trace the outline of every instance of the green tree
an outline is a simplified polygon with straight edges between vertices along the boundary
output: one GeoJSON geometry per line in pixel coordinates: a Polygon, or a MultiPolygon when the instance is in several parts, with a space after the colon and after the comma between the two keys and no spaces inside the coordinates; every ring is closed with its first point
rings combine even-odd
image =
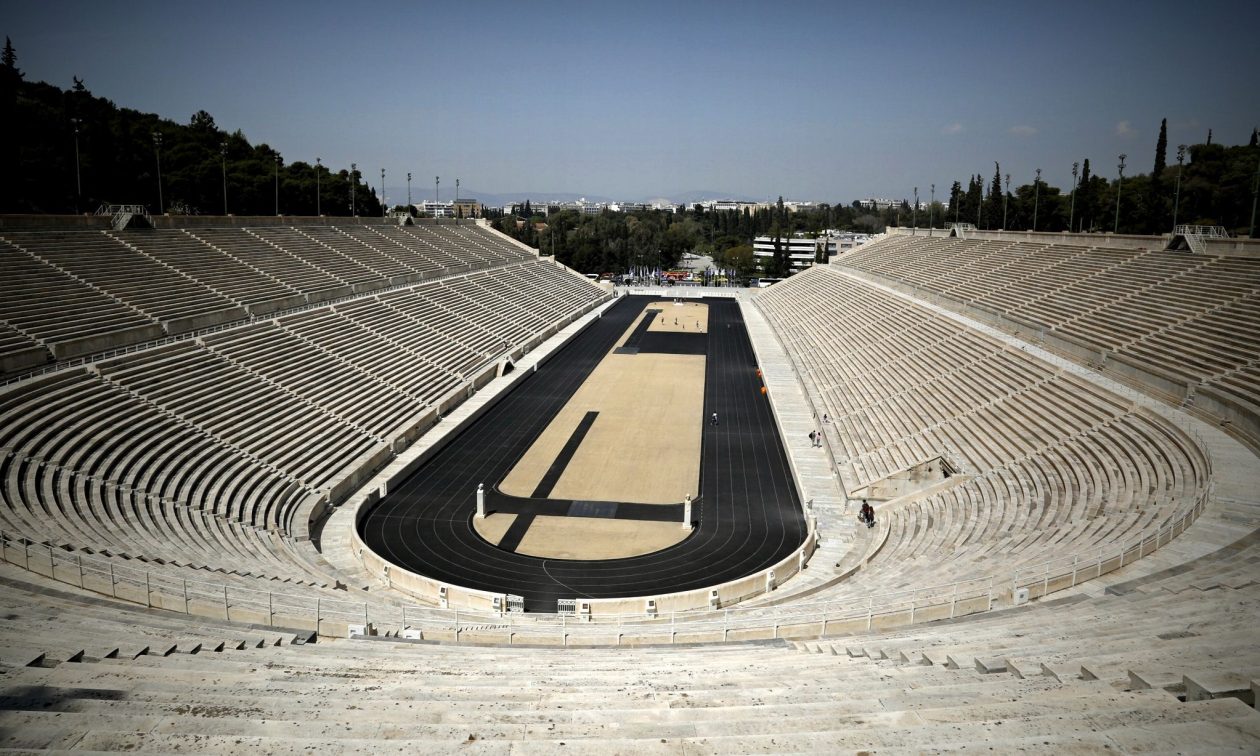
{"type": "Polygon", "coordinates": [[[1161,120],[1161,124],[1156,146],[1154,166],[1145,193],[1141,196],[1145,206],[1140,230],[1146,233],[1154,233],[1162,226],[1163,218],[1167,217],[1166,207],[1167,201],[1163,178],[1167,165],[1167,118],[1161,120]]]}
{"type": "Polygon", "coordinates": [[[985,214],[987,222],[987,228],[993,229],[1000,228],[1002,212],[1003,195],[1000,164],[995,161],[995,172],[989,188],[988,197],[985,209],[985,214]]]}

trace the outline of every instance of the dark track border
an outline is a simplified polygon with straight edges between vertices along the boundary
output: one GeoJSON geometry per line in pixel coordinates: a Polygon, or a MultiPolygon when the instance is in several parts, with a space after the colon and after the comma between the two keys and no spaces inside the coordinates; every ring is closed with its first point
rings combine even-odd
{"type": "Polygon", "coordinates": [[[557,598],[622,598],[691,590],[745,577],[776,564],[804,542],[807,527],[768,400],[762,395],[754,357],[737,303],[726,299],[706,299],[709,309],[704,418],[717,411],[722,423],[703,429],[700,491],[693,514],[697,524],[692,535],[680,543],[657,552],[623,559],[584,561],[535,558],[503,550],[482,539],[472,527],[477,483],[495,488],[648,303],[657,297],[625,297],[499,401],[359,519],[359,535],[379,556],[401,567],[453,585],[523,596],[529,611],[554,611],[557,598]]]}

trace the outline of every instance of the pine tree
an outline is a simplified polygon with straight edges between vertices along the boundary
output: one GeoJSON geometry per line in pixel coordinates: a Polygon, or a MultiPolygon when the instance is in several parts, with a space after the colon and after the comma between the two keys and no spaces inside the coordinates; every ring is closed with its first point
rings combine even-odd
{"type": "Polygon", "coordinates": [[[17,79],[23,78],[23,74],[17,67],[17,55],[9,37],[7,35],[2,55],[0,53],[0,63],[6,71],[8,73],[17,79]]]}
{"type": "Polygon", "coordinates": [[[1260,142],[1260,134],[1260,130],[1254,128],[1250,138],[1249,145],[1251,147],[1256,147],[1260,142]]]}

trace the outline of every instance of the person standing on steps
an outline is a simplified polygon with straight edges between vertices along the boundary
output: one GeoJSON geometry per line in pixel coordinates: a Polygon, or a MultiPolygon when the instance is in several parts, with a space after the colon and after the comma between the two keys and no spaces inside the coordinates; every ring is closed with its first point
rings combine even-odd
{"type": "Polygon", "coordinates": [[[711,416],[711,425],[715,426],[719,425],[718,414],[714,411],[711,416]]]}
{"type": "Polygon", "coordinates": [[[811,443],[811,447],[815,446],[817,445],[816,436],[816,431],[811,430],[809,434],[809,439],[811,443]]]}

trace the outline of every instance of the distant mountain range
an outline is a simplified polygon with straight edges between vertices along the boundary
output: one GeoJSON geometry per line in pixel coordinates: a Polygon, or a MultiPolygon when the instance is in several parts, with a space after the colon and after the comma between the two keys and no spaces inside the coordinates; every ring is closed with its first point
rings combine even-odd
{"type": "MultiPolygon", "coordinates": [[[[517,192],[503,193],[483,192],[472,189],[461,189],[460,193],[462,198],[474,198],[486,206],[501,207],[530,200],[531,205],[542,206],[554,203],[568,203],[583,199],[594,203],[627,202],[653,204],[692,204],[708,200],[725,199],[752,202],[761,200],[736,193],[708,190],[691,190],[663,196],[643,197],[612,197],[598,194],[567,192],[517,192]]],[[[392,203],[396,197],[405,195],[405,189],[387,188],[387,195],[392,203]]],[[[415,192],[413,186],[413,201],[418,202],[425,200],[425,196],[415,192]]],[[[453,193],[442,192],[444,202],[453,199],[453,193]]]]}

